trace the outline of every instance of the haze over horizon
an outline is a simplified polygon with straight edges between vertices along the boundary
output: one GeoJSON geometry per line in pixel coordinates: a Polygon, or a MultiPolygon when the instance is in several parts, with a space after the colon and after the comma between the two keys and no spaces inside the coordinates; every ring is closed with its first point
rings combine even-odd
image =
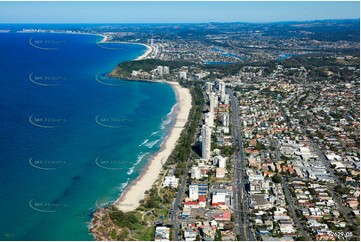
{"type": "Polygon", "coordinates": [[[223,22],[239,22],[258,23],[292,21],[304,21],[338,19],[360,19],[360,5],[358,1],[344,2],[339,2],[0,2],[0,23],[93,23],[104,23],[108,24],[117,23],[196,23],[223,22]]]}

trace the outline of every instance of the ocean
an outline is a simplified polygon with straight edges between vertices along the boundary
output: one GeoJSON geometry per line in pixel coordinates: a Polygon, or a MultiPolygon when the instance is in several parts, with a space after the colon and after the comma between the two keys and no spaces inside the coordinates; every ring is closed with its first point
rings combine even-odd
{"type": "Polygon", "coordinates": [[[39,33],[0,33],[0,105],[1,109],[0,142],[0,181],[2,186],[0,190],[0,240],[93,240],[87,228],[94,210],[116,200],[126,186],[138,176],[151,156],[157,152],[168,131],[172,107],[176,104],[176,96],[171,86],[163,83],[137,82],[112,79],[106,75],[120,62],[135,59],[146,51],[146,46],[131,44],[112,44],[98,43],[103,37],[94,35],[39,33]]]}

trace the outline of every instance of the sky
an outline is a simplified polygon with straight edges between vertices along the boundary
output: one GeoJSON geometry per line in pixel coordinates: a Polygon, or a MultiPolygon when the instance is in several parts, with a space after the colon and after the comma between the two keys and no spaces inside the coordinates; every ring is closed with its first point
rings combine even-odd
{"type": "Polygon", "coordinates": [[[288,21],[316,20],[327,19],[347,19],[360,17],[360,6],[358,1],[348,2],[343,1],[337,2],[311,2],[306,2],[0,2],[0,23],[184,23],[227,22],[265,22],[288,21]]]}

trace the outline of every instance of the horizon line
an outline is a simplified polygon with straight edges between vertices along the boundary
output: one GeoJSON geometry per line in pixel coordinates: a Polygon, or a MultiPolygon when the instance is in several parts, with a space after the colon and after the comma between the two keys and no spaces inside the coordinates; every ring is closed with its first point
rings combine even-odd
{"type": "Polygon", "coordinates": [[[353,20],[359,20],[360,22],[360,17],[356,18],[332,18],[322,19],[300,20],[291,20],[269,21],[255,21],[251,22],[243,21],[233,21],[227,22],[223,21],[219,21],[197,22],[152,22],[148,23],[144,22],[118,22],[120,23],[114,22],[79,22],[75,23],[59,22],[37,22],[31,23],[21,22],[13,23],[15,22],[4,23],[0,23],[0,25],[13,24],[30,24],[28,25],[35,24],[70,24],[68,25],[77,24],[138,24],[142,25],[151,24],[225,24],[230,23],[228,24],[235,23],[256,24],[267,24],[278,23],[299,22],[304,22],[325,21],[332,21],[353,20]]]}

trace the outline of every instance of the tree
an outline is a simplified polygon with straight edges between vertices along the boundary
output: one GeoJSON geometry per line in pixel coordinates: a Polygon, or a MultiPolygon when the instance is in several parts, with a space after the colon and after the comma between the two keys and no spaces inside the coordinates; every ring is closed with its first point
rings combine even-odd
{"type": "Polygon", "coordinates": [[[215,235],[215,241],[222,241],[222,237],[221,232],[219,229],[217,229],[215,235]]]}
{"type": "Polygon", "coordinates": [[[114,240],[116,239],[117,235],[116,230],[114,229],[112,229],[111,235],[111,239],[114,240]]]}
{"type": "Polygon", "coordinates": [[[126,230],[122,230],[120,234],[120,235],[117,236],[117,240],[119,241],[123,241],[126,240],[126,239],[128,235],[128,231],[126,230]]]}
{"type": "Polygon", "coordinates": [[[312,196],[316,195],[316,192],[314,188],[308,188],[308,190],[312,196]]]}
{"type": "Polygon", "coordinates": [[[146,203],[143,205],[147,208],[157,208],[159,206],[159,202],[153,199],[148,199],[146,203]]]}
{"type": "Polygon", "coordinates": [[[208,178],[209,182],[210,181],[212,177],[212,170],[210,170],[207,172],[208,178]]]}
{"type": "Polygon", "coordinates": [[[275,183],[281,183],[282,181],[282,180],[281,176],[277,175],[275,175],[272,177],[272,181],[275,183]]]}
{"type": "Polygon", "coordinates": [[[125,213],[113,206],[109,209],[111,209],[111,211],[109,214],[110,217],[114,223],[120,227],[127,227],[131,229],[133,229],[138,222],[138,220],[134,212],[129,212],[125,213]]]}

